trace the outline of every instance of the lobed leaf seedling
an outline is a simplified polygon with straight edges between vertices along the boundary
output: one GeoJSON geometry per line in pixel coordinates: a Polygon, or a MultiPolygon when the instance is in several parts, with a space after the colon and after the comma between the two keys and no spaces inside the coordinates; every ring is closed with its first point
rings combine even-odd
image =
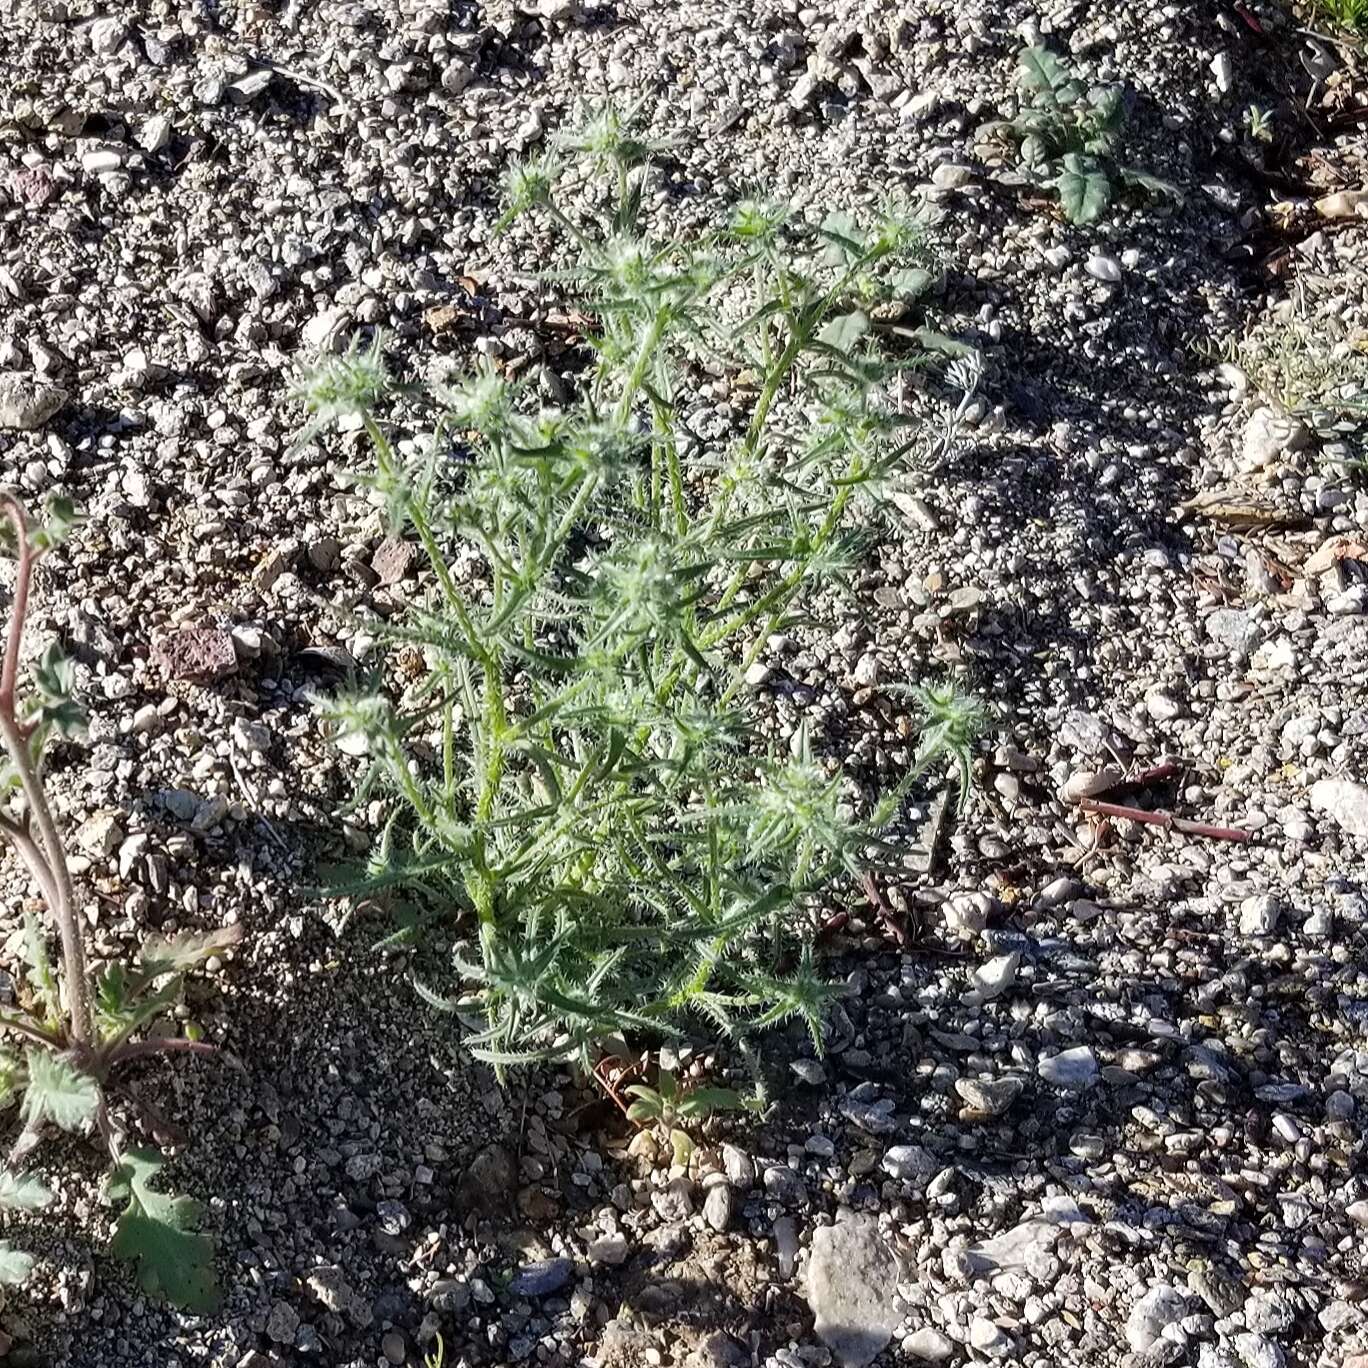
{"type": "Polygon", "coordinates": [[[1173,185],[1119,161],[1116,155],[1125,121],[1125,103],[1120,87],[1090,87],[1077,78],[1053,53],[1041,45],[1024,48],[1018,59],[1017,85],[1023,96],[1014,118],[988,126],[987,133],[1001,136],[1014,145],[1021,167],[1040,186],[1055,189],[1065,216],[1075,226],[1098,220],[1117,198],[1120,188],[1127,187],[1181,201],[1181,195],[1173,185]]]}

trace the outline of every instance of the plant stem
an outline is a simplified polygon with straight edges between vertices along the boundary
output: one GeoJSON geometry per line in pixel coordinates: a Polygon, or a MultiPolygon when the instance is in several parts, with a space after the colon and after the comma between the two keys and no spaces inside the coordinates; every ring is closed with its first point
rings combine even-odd
{"type": "Polygon", "coordinates": [[[13,496],[3,495],[0,504],[15,530],[18,552],[14,600],[0,683],[0,733],[21,785],[32,821],[37,825],[38,841],[30,838],[18,847],[32,869],[37,863],[46,867],[48,878],[38,880],[60,933],[63,954],[64,984],[72,1042],[82,1044],[89,1040],[91,1027],[90,991],[85,955],[65,849],[34,762],[28,731],[19,720],[15,708],[15,686],[35,557],[24,508],[13,496]]]}

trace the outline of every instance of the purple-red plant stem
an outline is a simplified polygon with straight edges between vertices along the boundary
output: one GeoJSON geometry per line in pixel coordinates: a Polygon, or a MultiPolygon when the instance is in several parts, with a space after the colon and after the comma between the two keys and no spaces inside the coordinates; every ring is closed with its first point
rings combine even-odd
{"type": "Polygon", "coordinates": [[[15,712],[15,688],[32,571],[32,551],[28,536],[27,515],[21,503],[11,495],[3,494],[0,499],[14,529],[17,546],[17,559],[13,609],[0,679],[0,712],[12,716],[15,712]]]}
{"type": "Polygon", "coordinates": [[[1087,798],[1078,799],[1077,806],[1083,811],[1099,815],[1125,819],[1175,830],[1190,835],[1239,843],[1249,843],[1252,835],[1250,831],[1192,821],[1163,812],[1159,812],[1087,798]]]}
{"type": "Polygon", "coordinates": [[[35,765],[28,731],[17,716],[15,696],[17,672],[27,610],[34,558],[25,509],[14,496],[0,493],[0,508],[12,523],[17,541],[17,568],[13,607],[0,680],[0,733],[20,781],[31,819],[37,826],[38,841],[20,849],[27,859],[38,853],[50,879],[38,881],[59,929],[63,952],[63,983],[70,1022],[70,1038],[77,1046],[89,1041],[91,1030],[90,990],[83,943],[64,846],[35,765]]]}
{"type": "Polygon", "coordinates": [[[109,1054],[107,1061],[109,1067],[157,1054],[185,1052],[204,1055],[218,1053],[219,1047],[211,1042],[195,1041],[182,1037],[159,1037],[120,1045],[109,1054]]]}

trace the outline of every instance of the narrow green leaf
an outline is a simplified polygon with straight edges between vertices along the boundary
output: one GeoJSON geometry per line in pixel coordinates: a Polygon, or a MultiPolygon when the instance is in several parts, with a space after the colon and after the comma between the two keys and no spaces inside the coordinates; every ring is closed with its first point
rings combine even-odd
{"type": "Polygon", "coordinates": [[[1171,182],[1130,166],[1121,166],[1116,169],[1121,179],[1125,184],[1139,189],[1152,196],[1166,198],[1180,205],[1184,199],[1182,191],[1171,182]]]}
{"type": "Polygon", "coordinates": [[[738,1110],[744,1106],[741,1095],[733,1089],[709,1086],[697,1088],[688,1093],[680,1105],[680,1111],[686,1115],[707,1116],[717,1111],[738,1110]]]}
{"type": "Polygon", "coordinates": [[[108,1191],[112,1201],[126,1205],[116,1224],[110,1248],[114,1255],[133,1264],[140,1286],[149,1294],[162,1297],[184,1310],[205,1313],[218,1306],[219,1296],[213,1265],[213,1242],[193,1230],[199,1218],[199,1205],[187,1197],[161,1194],[150,1186],[164,1164],[154,1152],[134,1149],[125,1152],[122,1160],[110,1176],[108,1191]]]}

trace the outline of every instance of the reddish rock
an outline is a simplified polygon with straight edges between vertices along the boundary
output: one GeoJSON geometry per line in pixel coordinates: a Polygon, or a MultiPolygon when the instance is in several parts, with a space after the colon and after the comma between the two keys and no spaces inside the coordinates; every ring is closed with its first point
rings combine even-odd
{"type": "Polygon", "coordinates": [[[393,538],[387,538],[376,551],[371,562],[371,567],[378,577],[380,585],[390,586],[398,583],[406,577],[417,556],[417,548],[412,544],[393,538]]]}
{"type": "Polygon", "coordinates": [[[43,164],[12,172],[9,179],[11,187],[17,198],[32,208],[43,208],[58,192],[58,188],[49,170],[43,164]]]}
{"type": "Polygon", "coordinates": [[[151,661],[173,679],[204,681],[219,679],[234,672],[237,667],[237,655],[229,631],[212,627],[189,627],[162,636],[153,642],[151,661]]]}

